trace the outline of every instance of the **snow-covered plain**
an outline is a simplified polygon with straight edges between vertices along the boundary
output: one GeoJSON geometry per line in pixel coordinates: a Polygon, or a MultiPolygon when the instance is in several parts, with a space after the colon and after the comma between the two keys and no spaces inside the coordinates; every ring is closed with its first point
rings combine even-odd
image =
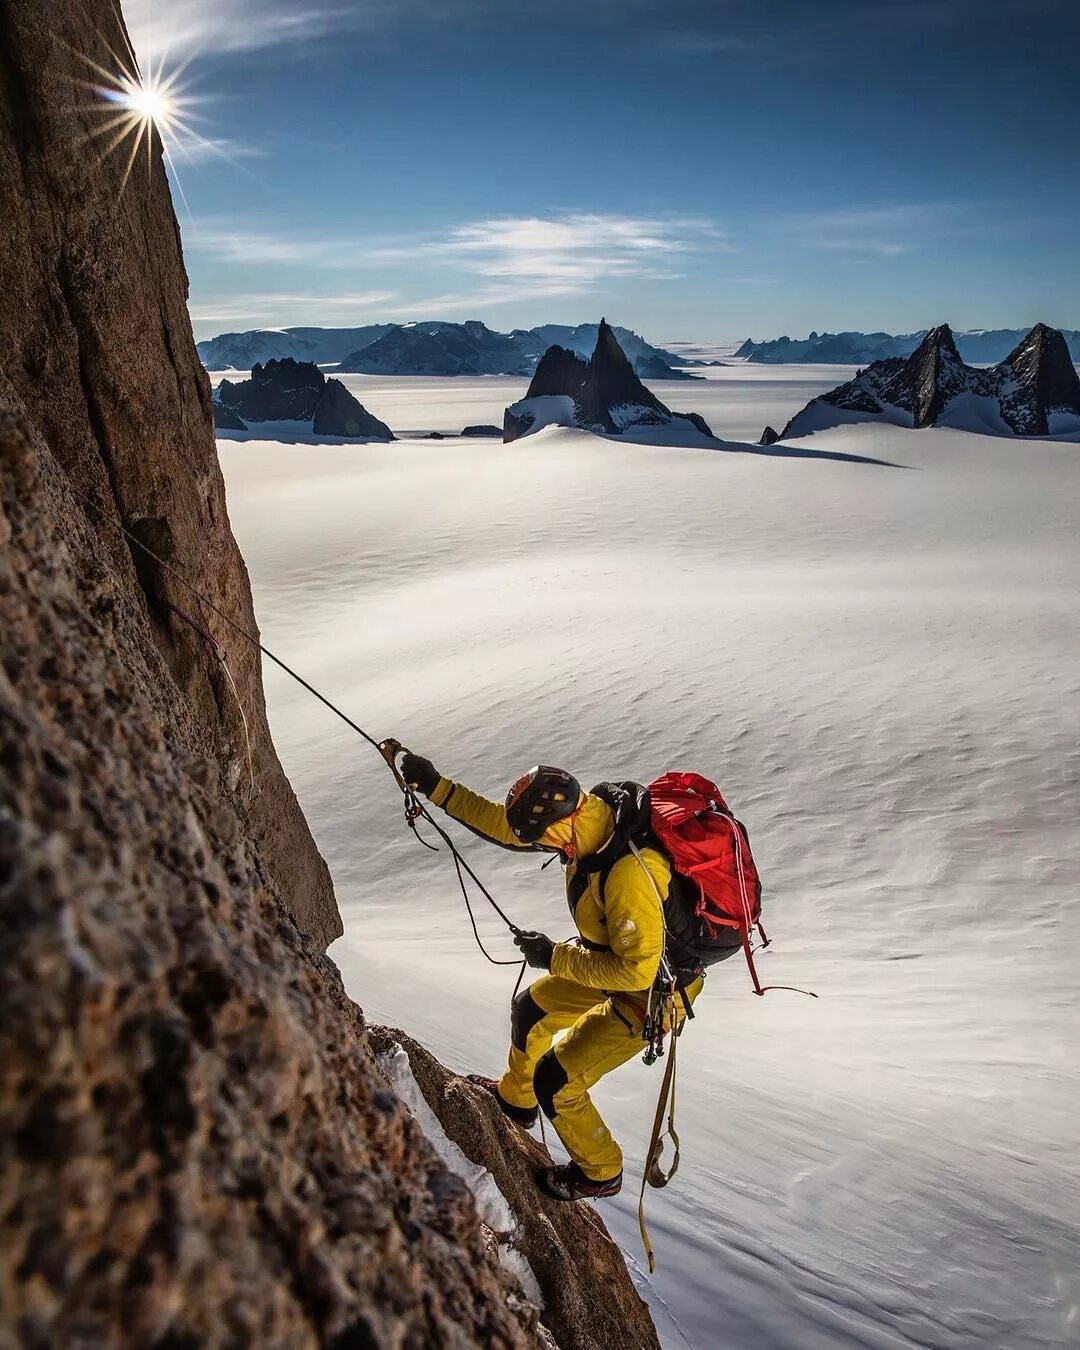
{"type": "MultiPolygon", "coordinates": [[[[779,991],[757,1000],[738,960],[713,972],[680,1048],[681,1173],[648,1203],[659,1268],[650,1292],[664,1344],[744,1350],[923,1347],[1019,1350],[1080,1345],[1080,1090],[1076,1081],[1080,896],[1080,446],[848,425],[772,454],[631,446],[556,427],[512,445],[459,440],[359,447],[221,443],[232,521],[251,572],[263,639],[374,733],[396,735],[452,775],[494,795],[537,759],[567,765],[588,782],[687,767],[716,778],[749,827],[764,881],[772,947],[759,961],[763,978],[817,990],[818,1001],[779,991]],[[889,461],[897,467],[818,457],[821,452],[889,461]]],[[[449,861],[410,842],[388,774],[373,752],[274,669],[267,670],[270,714],[281,755],[335,876],[346,932],[333,951],[352,994],[372,1018],[401,1025],[461,1070],[499,1070],[515,969],[488,966],[474,948],[449,861]]],[[[672,405],[702,411],[720,435],[759,433],[841,378],[835,366],[807,393],[807,370],[715,370],[707,386],[680,385],[672,405]]],[[[349,377],[350,388],[396,428],[490,421],[523,381],[418,379],[415,418],[399,381],[349,377]]],[[[630,1257],[640,1261],[635,1190],[661,1074],[635,1061],[603,1082],[597,1096],[627,1154],[628,1187],[603,1213],[630,1257]]],[[[519,924],[570,933],[558,872],[462,835],[463,848],[519,924]]],[[[496,954],[515,954],[497,919],[477,916],[496,954]]]]}

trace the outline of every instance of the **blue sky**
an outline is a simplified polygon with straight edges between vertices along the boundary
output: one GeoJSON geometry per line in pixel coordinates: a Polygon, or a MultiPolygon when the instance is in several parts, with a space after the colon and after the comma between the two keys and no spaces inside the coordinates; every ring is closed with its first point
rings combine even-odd
{"type": "Polygon", "coordinates": [[[200,141],[185,137],[175,156],[186,205],[178,197],[197,336],[250,327],[476,317],[498,328],[609,317],[663,341],[763,337],[849,328],[907,331],[947,320],[957,327],[1026,325],[1038,320],[1080,328],[1079,5],[1058,0],[813,0],[666,0],[547,0],[543,5],[485,0],[128,0],[124,10],[144,66],[187,62],[182,81],[200,141]]]}

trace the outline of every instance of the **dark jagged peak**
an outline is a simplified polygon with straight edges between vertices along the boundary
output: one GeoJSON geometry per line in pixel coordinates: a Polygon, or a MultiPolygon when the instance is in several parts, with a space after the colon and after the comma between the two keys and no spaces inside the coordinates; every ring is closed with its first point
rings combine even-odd
{"type": "Polygon", "coordinates": [[[1080,418],[1080,381],[1065,339],[1060,331],[1039,322],[1024,338],[1002,364],[1012,372],[1017,388],[1005,395],[1006,414],[1032,424],[1032,430],[1027,434],[1046,435],[1056,419],[1080,418]]]}
{"type": "Polygon", "coordinates": [[[314,434],[392,441],[396,439],[390,428],[366,409],[339,379],[328,378],[314,414],[312,429],[314,434]]]}
{"type": "Polygon", "coordinates": [[[542,356],[525,397],[505,410],[503,438],[509,442],[549,424],[576,427],[598,433],[620,435],[632,427],[675,426],[693,445],[712,435],[705,421],[696,414],[673,413],[640,380],[611,327],[603,318],[598,326],[596,344],[587,364],[573,350],[560,346],[549,347],[542,356]]]}
{"type": "MultiPolygon", "coordinates": [[[[910,402],[914,425],[921,428],[936,424],[946,404],[962,390],[967,367],[961,361],[950,326],[944,323],[930,331],[906,362],[906,378],[911,384],[910,402]]],[[[899,406],[906,406],[906,401],[901,401],[899,406]]]]}
{"type": "MultiPolygon", "coordinates": [[[[622,409],[647,410],[669,419],[672,413],[639,379],[610,326],[603,317],[599,325],[596,345],[588,365],[585,382],[577,399],[583,423],[597,425],[610,432],[621,431],[627,422],[622,409]]],[[[633,420],[639,422],[651,420],[635,414],[633,420]]]]}
{"type": "Polygon", "coordinates": [[[758,444],[762,446],[770,446],[776,443],[780,439],[780,435],[771,425],[767,425],[764,429],[758,444]]]}
{"type": "Polygon", "coordinates": [[[874,418],[918,428],[942,425],[999,435],[1039,436],[1080,430],[1080,383],[1063,334],[1041,323],[1030,331],[1005,361],[985,369],[965,365],[949,325],[940,325],[926,334],[909,357],[892,357],[872,363],[852,380],[813,400],[787,424],[782,438],[801,436],[845,422],[874,418]]]}
{"type": "Polygon", "coordinates": [[[315,363],[299,361],[289,357],[279,359],[272,359],[261,364],[256,362],[251,371],[251,379],[254,383],[269,385],[280,388],[321,388],[325,378],[315,363]]]}
{"type": "Polygon", "coordinates": [[[248,380],[235,383],[222,379],[216,393],[216,401],[236,414],[245,421],[306,421],[312,419],[322,393],[325,377],[315,363],[295,361],[292,357],[255,364],[248,380]]]}
{"type": "Polygon", "coordinates": [[[575,398],[586,377],[589,367],[587,362],[574,351],[558,345],[548,347],[540,359],[526,394],[526,399],[550,395],[565,395],[575,398]]]}
{"type": "Polygon", "coordinates": [[[223,430],[247,430],[246,424],[264,422],[290,422],[311,423],[313,434],[388,440],[395,439],[390,428],[366,410],[340,380],[327,378],[316,364],[283,357],[253,366],[249,380],[236,383],[223,379],[214,394],[215,426],[223,430]]]}

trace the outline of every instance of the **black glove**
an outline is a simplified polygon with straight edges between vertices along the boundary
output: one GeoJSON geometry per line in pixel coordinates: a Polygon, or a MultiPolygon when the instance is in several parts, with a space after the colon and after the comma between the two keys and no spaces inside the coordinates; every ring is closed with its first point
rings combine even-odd
{"type": "Polygon", "coordinates": [[[536,932],[521,932],[514,937],[515,944],[523,954],[529,966],[549,971],[555,942],[544,934],[536,932]]]}
{"type": "Polygon", "coordinates": [[[441,775],[430,760],[414,754],[406,751],[401,762],[401,775],[410,787],[416,788],[429,797],[435,790],[440,780],[441,775]]]}

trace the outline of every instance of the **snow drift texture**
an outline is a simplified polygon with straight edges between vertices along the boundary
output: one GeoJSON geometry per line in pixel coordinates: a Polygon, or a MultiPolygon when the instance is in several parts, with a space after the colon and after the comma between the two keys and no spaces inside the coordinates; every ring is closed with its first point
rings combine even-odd
{"type": "Polygon", "coordinates": [[[877,361],[852,380],[815,399],[789,422],[780,438],[795,438],[848,421],[877,418],[919,428],[942,425],[994,434],[1036,436],[1080,430],[1080,382],[1062,333],[1039,323],[1003,362],[989,369],[970,368],[960,358],[950,328],[945,324],[930,332],[911,356],[877,361]]]}
{"type": "Polygon", "coordinates": [[[598,329],[595,347],[588,363],[573,351],[558,345],[548,348],[541,359],[524,398],[509,406],[504,413],[503,440],[508,443],[548,425],[576,427],[599,433],[620,434],[633,427],[668,428],[682,424],[695,438],[712,437],[706,422],[695,414],[674,414],[639,379],[610,326],[602,319],[598,329]]]}
{"type": "MultiPolygon", "coordinates": [[[[0,1345],[13,1346],[541,1346],[551,1342],[466,1187],[445,1165],[379,1071],[363,1020],[319,945],[340,930],[329,879],[279,767],[264,721],[257,658],[243,645],[225,644],[252,735],[253,796],[241,723],[215,656],[177,615],[181,606],[227,636],[168,575],[140,566],[108,520],[116,513],[192,574],[223,611],[254,627],[245,571],[228,525],[211,427],[209,385],[197,362],[185,309],[185,276],[159,147],[121,195],[122,156],[98,166],[82,145],[87,127],[70,98],[85,55],[104,65],[126,39],[113,12],[67,0],[14,0],[3,9],[0,75],[0,285],[8,301],[0,312],[0,1177],[0,1345]]],[[[532,1207],[516,1215],[514,1242],[527,1249],[552,1334],[563,1347],[655,1346],[654,1332],[617,1251],[597,1225],[532,1207]],[[545,1268],[573,1281],[575,1249],[588,1242],[587,1285],[547,1289],[545,1268]]],[[[511,1157],[510,1130],[491,1102],[463,1089],[454,1108],[477,1142],[511,1157]]]]}

